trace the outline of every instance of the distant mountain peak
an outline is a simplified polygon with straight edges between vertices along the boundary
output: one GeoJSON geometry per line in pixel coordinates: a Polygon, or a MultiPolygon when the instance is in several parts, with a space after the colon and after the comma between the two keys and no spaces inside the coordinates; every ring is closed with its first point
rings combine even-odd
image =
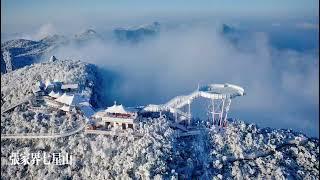
{"type": "Polygon", "coordinates": [[[54,39],[62,37],[61,35],[55,34],[53,35],[48,35],[43,38],[44,39],[50,39],[54,38],[54,39]]]}
{"type": "Polygon", "coordinates": [[[117,39],[121,41],[124,41],[137,42],[144,39],[146,37],[150,37],[156,35],[160,30],[160,23],[158,22],[154,22],[150,24],[144,24],[139,26],[135,26],[127,28],[116,28],[114,31],[114,33],[117,39]]]}
{"type": "Polygon", "coordinates": [[[83,31],[82,32],[75,35],[75,38],[78,39],[88,39],[95,38],[99,37],[98,33],[93,29],[89,28],[91,29],[87,29],[83,31]]]}
{"type": "Polygon", "coordinates": [[[148,29],[158,30],[160,27],[160,23],[156,21],[150,24],[147,24],[141,25],[135,28],[137,29],[141,28],[148,29]]]}
{"type": "Polygon", "coordinates": [[[61,35],[56,34],[52,35],[49,35],[40,40],[40,41],[50,43],[60,43],[66,41],[66,37],[65,37],[61,35]]]}
{"type": "Polygon", "coordinates": [[[97,32],[93,29],[88,29],[81,33],[82,34],[89,34],[94,35],[92,34],[97,34],[97,32]]]}
{"type": "Polygon", "coordinates": [[[115,30],[123,30],[130,31],[145,30],[159,30],[160,26],[160,23],[156,21],[155,22],[148,24],[137,25],[133,26],[125,27],[116,28],[115,30]]]}

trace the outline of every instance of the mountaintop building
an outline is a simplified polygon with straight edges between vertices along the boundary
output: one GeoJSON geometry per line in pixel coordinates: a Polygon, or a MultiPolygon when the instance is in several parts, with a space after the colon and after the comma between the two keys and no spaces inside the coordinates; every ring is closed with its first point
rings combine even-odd
{"type": "Polygon", "coordinates": [[[121,129],[132,128],[133,130],[134,126],[134,120],[135,120],[137,116],[137,112],[132,111],[126,108],[121,105],[117,105],[115,101],[115,104],[112,106],[107,108],[106,110],[95,113],[93,117],[100,121],[101,125],[109,126],[120,126],[123,128],[121,129]]]}

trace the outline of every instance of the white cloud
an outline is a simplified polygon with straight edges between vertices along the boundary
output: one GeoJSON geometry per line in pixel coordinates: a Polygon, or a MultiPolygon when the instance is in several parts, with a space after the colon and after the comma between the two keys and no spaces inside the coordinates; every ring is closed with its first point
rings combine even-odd
{"type": "Polygon", "coordinates": [[[38,40],[50,35],[53,35],[57,33],[57,31],[53,24],[49,23],[45,24],[44,23],[34,35],[33,34],[33,39],[38,40]]]}
{"type": "MultiPolygon", "coordinates": [[[[238,103],[230,109],[239,112],[262,112],[266,114],[276,114],[266,123],[270,126],[276,127],[280,119],[290,117],[290,120],[283,121],[282,125],[299,129],[301,117],[306,117],[305,121],[314,122],[315,115],[304,112],[318,105],[318,101],[313,98],[318,97],[318,75],[319,67],[318,60],[315,54],[311,54],[274,50],[270,45],[267,36],[263,33],[257,33],[248,39],[241,39],[237,47],[231,43],[213,29],[193,27],[188,29],[163,32],[157,38],[140,43],[134,46],[117,44],[110,41],[105,43],[99,42],[94,42],[82,47],[69,46],[59,49],[56,53],[56,57],[70,57],[90,62],[113,71],[118,78],[111,87],[109,81],[107,92],[116,100],[127,105],[144,105],[150,103],[164,103],[174,96],[188,93],[195,89],[198,83],[233,83],[244,87],[247,92],[247,96],[237,99],[238,103]],[[293,110],[297,110],[297,117],[290,114],[293,110]]],[[[306,131],[315,132],[311,125],[306,131]]],[[[256,116],[251,119],[260,118],[256,116]]],[[[317,115],[318,111],[313,110],[317,115]]]]}

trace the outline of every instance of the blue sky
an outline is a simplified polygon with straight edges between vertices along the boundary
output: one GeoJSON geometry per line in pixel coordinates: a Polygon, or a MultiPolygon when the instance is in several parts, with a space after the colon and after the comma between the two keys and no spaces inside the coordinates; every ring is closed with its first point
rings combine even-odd
{"type": "Polygon", "coordinates": [[[100,0],[93,1],[77,0],[79,1],[61,0],[52,1],[44,0],[2,0],[1,2],[6,13],[14,16],[14,14],[18,15],[17,11],[24,13],[29,13],[28,17],[39,16],[38,12],[48,14],[55,14],[59,11],[59,15],[66,15],[69,13],[76,13],[74,14],[90,12],[88,13],[98,12],[105,13],[114,11],[123,12],[127,11],[140,12],[201,12],[210,12],[208,13],[216,12],[226,14],[234,13],[236,15],[243,14],[272,17],[273,16],[277,17],[312,16],[318,13],[318,1],[314,0],[307,0],[303,1],[299,0],[284,0],[280,1],[274,0],[263,1],[245,0],[237,1],[237,2],[230,0],[219,1],[215,0],[205,0],[201,1],[191,0],[188,1],[178,0],[173,1],[167,0],[160,1],[146,0],[133,1],[117,0],[104,1],[100,0]]]}
{"type": "Polygon", "coordinates": [[[53,1],[43,0],[1,0],[2,15],[1,16],[2,24],[14,27],[19,28],[19,25],[37,25],[50,22],[57,23],[76,23],[74,22],[82,23],[86,21],[109,21],[137,17],[167,17],[177,16],[186,17],[209,16],[229,18],[245,18],[253,20],[267,19],[272,20],[306,20],[314,22],[318,22],[318,7],[319,2],[316,0],[283,0],[279,1],[275,0],[267,0],[263,1],[247,0],[236,1],[228,0],[219,1],[215,0],[205,0],[201,1],[191,0],[186,1],[180,0],[173,1],[167,0],[158,1],[148,0],[131,1],[127,0],[89,1],[81,0],[74,1],[68,0],[57,0],[53,1]]]}

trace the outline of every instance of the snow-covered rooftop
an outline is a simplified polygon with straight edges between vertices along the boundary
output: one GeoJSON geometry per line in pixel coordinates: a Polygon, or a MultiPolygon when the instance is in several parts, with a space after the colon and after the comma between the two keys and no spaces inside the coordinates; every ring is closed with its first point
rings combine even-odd
{"type": "Polygon", "coordinates": [[[70,106],[71,105],[77,105],[82,102],[84,102],[87,100],[85,99],[79,95],[77,94],[67,95],[69,94],[64,93],[63,95],[56,99],[56,101],[61,103],[66,104],[70,106]]]}
{"type": "Polygon", "coordinates": [[[123,114],[128,113],[124,108],[122,105],[118,105],[114,104],[113,106],[109,107],[105,110],[105,112],[110,113],[125,113],[123,114]]]}
{"type": "Polygon", "coordinates": [[[48,94],[50,97],[56,98],[60,97],[62,94],[60,92],[54,93],[56,92],[52,91],[48,94]]]}

